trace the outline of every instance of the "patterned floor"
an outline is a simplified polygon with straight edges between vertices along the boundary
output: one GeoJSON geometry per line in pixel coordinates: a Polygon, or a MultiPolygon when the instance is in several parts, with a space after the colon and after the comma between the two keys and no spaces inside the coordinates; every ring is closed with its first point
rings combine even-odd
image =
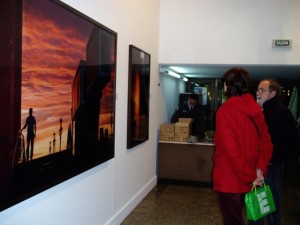
{"type": "MultiPolygon", "coordinates": [[[[215,192],[209,187],[204,187],[192,185],[180,185],[159,183],[120,225],[222,225],[222,220],[219,209],[215,192]]],[[[293,170],[292,172],[288,170],[287,180],[284,188],[283,201],[282,224],[285,225],[300,225],[300,172],[293,170]]]]}

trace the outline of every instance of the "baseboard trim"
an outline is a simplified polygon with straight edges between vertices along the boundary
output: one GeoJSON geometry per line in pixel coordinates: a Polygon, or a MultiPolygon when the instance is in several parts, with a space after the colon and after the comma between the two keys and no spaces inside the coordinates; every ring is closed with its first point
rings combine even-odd
{"type": "Polygon", "coordinates": [[[132,211],[145,197],[156,185],[157,183],[157,176],[155,176],[138,192],[117,212],[116,213],[105,225],[119,225],[132,211]]]}

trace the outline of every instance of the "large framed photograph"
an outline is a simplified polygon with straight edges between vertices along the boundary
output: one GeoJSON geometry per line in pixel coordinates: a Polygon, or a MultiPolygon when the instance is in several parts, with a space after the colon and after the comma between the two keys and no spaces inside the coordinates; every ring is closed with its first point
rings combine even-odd
{"type": "Polygon", "coordinates": [[[8,207],[114,157],[115,97],[116,62],[116,50],[117,34],[113,31],[70,7],[58,0],[12,0],[0,2],[0,8],[7,13],[1,14],[0,50],[1,54],[0,59],[0,122],[0,211],[8,207]]]}
{"type": "Polygon", "coordinates": [[[129,69],[128,92],[128,111],[127,134],[127,148],[131,148],[144,142],[149,139],[149,109],[150,75],[150,55],[144,51],[130,44],[129,49],[129,69]]]}

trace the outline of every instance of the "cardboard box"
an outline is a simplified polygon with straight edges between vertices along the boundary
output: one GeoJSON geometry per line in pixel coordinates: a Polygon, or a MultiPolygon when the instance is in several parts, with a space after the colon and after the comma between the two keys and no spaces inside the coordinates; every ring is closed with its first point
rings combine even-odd
{"type": "Polygon", "coordinates": [[[163,141],[174,141],[174,137],[175,125],[172,123],[165,123],[160,125],[160,140],[163,141]]]}
{"type": "Polygon", "coordinates": [[[176,123],[175,124],[175,133],[174,140],[178,142],[187,142],[191,132],[191,123],[189,122],[178,122],[176,123]]]}

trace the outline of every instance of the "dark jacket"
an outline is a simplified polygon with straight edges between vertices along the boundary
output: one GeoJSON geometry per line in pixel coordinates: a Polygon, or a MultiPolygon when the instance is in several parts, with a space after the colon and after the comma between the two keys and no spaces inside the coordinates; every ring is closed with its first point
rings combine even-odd
{"type": "Polygon", "coordinates": [[[191,135],[198,136],[200,139],[203,138],[204,132],[204,122],[202,110],[200,105],[196,105],[192,110],[189,109],[189,105],[186,103],[184,104],[179,106],[172,116],[171,121],[171,123],[175,123],[178,122],[178,118],[191,118],[193,119],[191,131],[191,135]]]}
{"type": "Polygon", "coordinates": [[[269,132],[274,146],[272,158],[270,163],[279,163],[287,161],[294,153],[297,149],[297,143],[298,145],[297,136],[297,130],[296,121],[290,111],[285,105],[281,103],[279,97],[275,96],[263,104],[263,110],[265,117],[266,122],[269,128],[269,132]]]}

